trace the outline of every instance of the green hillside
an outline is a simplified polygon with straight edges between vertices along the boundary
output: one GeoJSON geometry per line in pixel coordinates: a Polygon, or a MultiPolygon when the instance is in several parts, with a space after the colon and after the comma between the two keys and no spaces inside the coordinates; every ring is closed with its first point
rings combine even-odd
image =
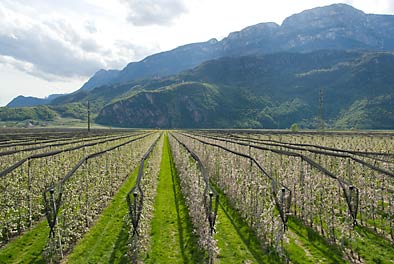
{"type": "MultiPolygon", "coordinates": [[[[308,53],[278,53],[261,56],[229,57],[206,62],[193,69],[171,77],[155,78],[98,87],[90,91],[82,90],[55,99],[47,109],[51,114],[52,120],[55,116],[66,118],[86,119],[87,104],[89,100],[93,117],[98,124],[125,127],[176,128],[288,128],[296,122],[301,128],[317,128],[322,115],[327,128],[394,129],[394,123],[392,119],[394,86],[394,52],[359,52],[325,50],[308,53]]],[[[2,108],[2,120],[11,120],[15,115],[2,108]]],[[[48,118],[47,116],[26,114],[26,118],[48,118]]],[[[27,112],[14,107],[13,111],[27,112]]],[[[28,110],[29,114],[34,109],[43,109],[33,107],[28,110]]]]}
{"type": "Polygon", "coordinates": [[[383,118],[381,113],[390,113],[393,104],[394,84],[394,57],[392,53],[372,53],[332,51],[320,51],[306,54],[284,53],[256,57],[226,58],[207,62],[192,70],[164,80],[148,82],[136,90],[134,94],[109,103],[98,113],[97,122],[104,124],[128,127],[203,128],[227,128],[231,127],[244,128],[288,128],[295,122],[306,128],[316,128],[320,115],[320,91],[323,96],[323,116],[326,126],[334,128],[358,128],[383,129],[394,128],[394,124],[390,118],[383,118]],[[365,118],[359,118],[362,112],[365,118]]]}

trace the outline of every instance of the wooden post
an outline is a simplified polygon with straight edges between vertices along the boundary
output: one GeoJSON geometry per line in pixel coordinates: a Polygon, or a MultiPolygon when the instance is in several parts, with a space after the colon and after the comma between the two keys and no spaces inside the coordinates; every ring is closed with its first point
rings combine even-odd
{"type": "Polygon", "coordinates": [[[323,100],[323,90],[321,87],[319,97],[319,108],[320,112],[319,110],[320,118],[320,129],[323,130],[325,129],[324,119],[323,100]]]}
{"type": "Polygon", "coordinates": [[[90,121],[90,103],[88,100],[88,107],[87,105],[88,109],[88,131],[89,133],[91,128],[90,121]]]}

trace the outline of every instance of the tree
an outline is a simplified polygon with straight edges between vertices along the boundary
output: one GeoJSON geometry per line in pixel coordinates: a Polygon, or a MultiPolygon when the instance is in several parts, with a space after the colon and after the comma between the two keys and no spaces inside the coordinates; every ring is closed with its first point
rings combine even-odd
{"type": "Polygon", "coordinates": [[[293,123],[290,128],[292,132],[298,132],[299,130],[298,124],[297,123],[293,123]]]}

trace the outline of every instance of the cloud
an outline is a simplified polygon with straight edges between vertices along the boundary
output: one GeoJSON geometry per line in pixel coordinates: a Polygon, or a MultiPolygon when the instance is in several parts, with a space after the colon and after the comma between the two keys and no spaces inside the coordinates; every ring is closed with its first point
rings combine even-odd
{"type": "Polygon", "coordinates": [[[33,72],[34,65],[30,63],[26,62],[22,62],[17,60],[12,57],[8,56],[0,56],[0,64],[7,65],[5,66],[10,66],[14,67],[14,68],[24,72],[33,72]]]}
{"type": "Polygon", "coordinates": [[[393,1],[389,1],[387,4],[387,11],[390,13],[394,13],[394,2],[393,1]]]}
{"type": "Polygon", "coordinates": [[[49,81],[53,81],[77,78],[90,76],[99,69],[118,68],[124,67],[130,60],[134,59],[133,55],[143,53],[147,49],[139,45],[113,45],[108,48],[101,45],[99,41],[94,38],[97,29],[94,23],[90,22],[84,25],[82,24],[80,28],[76,27],[60,17],[49,16],[41,20],[37,19],[16,11],[10,6],[6,6],[0,3],[0,47],[0,63],[5,64],[19,70],[49,81]]]}
{"type": "Polygon", "coordinates": [[[47,81],[53,82],[58,81],[67,81],[68,77],[61,76],[42,71],[39,69],[33,64],[25,61],[21,61],[14,58],[10,56],[4,56],[0,55],[0,63],[1,65],[15,69],[19,71],[27,73],[31,75],[47,81]]]}
{"type": "Polygon", "coordinates": [[[351,0],[347,0],[344,2],[364,11],[365,13],[380,14],[393,14],[394,12],[394,1],[390,0],[379,0],[371,1],[351,0]]]}
{"type": "Polygon", "coordinates": [[[177,18],[188,11],[183,1],[181,0],[123,0],[124,3],[126,3],[129,9],[127,20],[136,26],[142,26],[157,25],[164,26],[171,25],[174,21],[177,18]]]}
{"type": "Polygon", "coordinates": [[[96,26],[94,22],[94,21],[89,20],[91,21],[86,21],[85,24],[85,28],[88,32],[94,34],[92,33],[97,33],[98,31],[96,26]]]}
{"type": "Polygon", "coordinates": [[[64,35],[60,34],[43,25],[31,25],[33,26],[20,28],[14,27],[11,34],[2,32],[0,34],[0,54],[4,56],[8,56],[13,58],[18,61],[32,64],[35,67],[29,67],[29,73],[34,73],[38,74],[38,72],[66,77],[85,76],[92,74],[95,70],[106,66],[104,61],[96,54],[83,53],[86,50],[97,50],[98,48],[96,44],[83,39],[76,33],[70,34],[64,32],[64,35]]]}

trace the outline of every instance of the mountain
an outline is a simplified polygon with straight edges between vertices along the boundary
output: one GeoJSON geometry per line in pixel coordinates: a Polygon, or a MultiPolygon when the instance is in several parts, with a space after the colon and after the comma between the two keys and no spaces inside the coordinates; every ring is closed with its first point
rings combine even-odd
{"type": "MultiPolygon", "coordinates": [[[[320,109],[319,96],[323,92],[323,101],[324,119],[328,127],[351,128],[394,128],[393,118],[382,118],[381,113],[393,114],[394,74],[394,52],[356,52],[327,50],[307,53],[278,53],[259,56],[230,57],[209,61],[193,69],[167,79],[146,81],[136,88],[134,83],[127,92],[126,86],[104,87],[102,92],[110,89],[117,94],[117,89],[123,89],[119,96],[110,100],[99,112],[96,119],[98,123],[115,126],[132,127],[187,128],[231,128],[235,127],[276,128],[288,128],[295,122],[303,127],[315,128],[318,123],[320,109]],[[365,120],[359,116],[368,116],[365,120]]],[[[100,88],[96,88],[89,96],[94,100],[94,95],[98,95],[100,88]]]]}
{"type": "Polygon", "coordinates": [[[394,16],[390,15],[384,15],[366,14],[346,4],[336,4],[328,6],[316,8],[304,11],[286,18],[280,26],[273,23],[264,23],[245,28],[239,32],[234,32],[220,42],[224,48],[223,55],[235,55],[262,54],[285,51],[300,52],[307,52],[324,49],[353,50],[375,50],[390,51],[394,50],[394,16]]]}
{"type": "Polygon", "coordinates": [[[111,71],[100,70],[82,86],[80,90],[90,90],[96,87],[118,83],[122,83],[135,80],[151,77],[159,78],[160,77],[176,74],[186,69],[190,69],[198,65],[203,62],[220,56],[217,45],[218,41],[216,39],[212,39],[206,42],[194,43],[178,47],[170,51],[158,53],[147,57],[141,61],[137,62],[131,62],[122,71],[110,70],[111,71]]]}
{"type": "Polygon", "coordinates": [[[26,97],[21,95],[15,98],[5,106],[10,107],[28,107],[42,105],[46,105],[50,103],[51,103],[52,100],[57,99],[55,98],[65,95],[63,94],[52,94],[45,98],[39,98],[30,96],[26,97]]]}
{"type": "MultiPolygon", "coordinates": [[[[185,45],[169,51],[152,55],[141,61],[129,63],[123,70],[99,70],[79,91],[53,99],[48,107],[51,115],[81,119],[86,118],[86,105],[89,100],[93,118],[100,124],[125,127],[178,128],[288,128],[295,122],[302,128],[316,128],[320,122],[322,106],[325,127],[345,128],[394,129],[393,110],[394,74],[394,15],[370,15],[345,4],[338,4],[311,9],[289,17],[280,25],[273,23],[261,23],[230,34],[221,41],[213,40],[185,45]]],[[[13,114],[1,109],[3,118],[13,114]]],[[[23,111],[16,114],[19,119],[23,118],[23,111]]]]}
{"type": "Polygon", "coordinates": [[[84,84],[80,89],[81,90],[91,90],[96,87],[108,84],[112,82],[114,80],[119,76],[120,71],[116,70],[107,70],[101,69],[92,76],[89,80],[89,81],[84,84]]]}
{"type": "Polygon", "coordinates": [[[323,98],[323,117],[327,128],[394,129],[394,66],[394,52],[378,52],[323,50],[308,53],[292,53],[288,52],[240,57],[226,57],[208,61],[190,70],[165,78],[152,78],[121,84],[101,86],[90,91],[84,90],[65,96],[59,97],[53,101],[68,100],[42,108],[30,108],[28,112],[13,110],[19,108],[0,108],[0,120],[20,120],[36,118],[52,121],[56,116],[86,119],[86,102],[89,101],[94,119],[99,124],[122,127],[167,128],[288,128],[295,122],[302,128],[318,128],[320,113],[320,94],[323,98]]]}
{"type": "Polygon", "coordinates": [[[310,9],[286,18],[280,26],[275,23],[262,23],[248,27],[238,32],[231,33],[221,41],[214,39],[204,42],[185,45],[174,49],[149,56],[141,61],[129,63],[122,71],[106,71],[100,70],[80,89],[90,89],[104,85],[118,84],[150,77],[164,77],[179,73],[185,70],[191,69],[206,61],[222,57],[233,56],[261,55],[278,52],[309,52],[322,49],[357,50],[394,51],[394,15],[384,15],[366,14],[346,4],[335,4],[329,6],[310,9]]]}

